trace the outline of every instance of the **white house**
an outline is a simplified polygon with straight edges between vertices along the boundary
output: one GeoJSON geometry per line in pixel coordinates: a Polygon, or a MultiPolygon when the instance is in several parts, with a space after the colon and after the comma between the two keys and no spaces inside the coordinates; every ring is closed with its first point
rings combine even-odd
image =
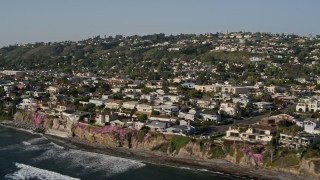
{"type": "Polygon", "coordinates": [[[254,105],[254,107],[260,110],[268,110],[272,108],[273,108],[273,103],[267,102],[256,102],[252,104],[254,105]]]}
{"type": "Polygon", "coordinates": [[[144,94],[143,95],[142,94],[140,98],[141,100],[144,99],[149,101],[147,102],[150,102],[156,99],[154,98],[157,97],[153,94],[144,94]]]}
{"type": "Polygon", "coordinates": [[[161,105],[159,106],[155,106],[153,107],[154,111],[157,111],[163,114],[171,115],[175,115],[179,112],[179,108],[178,106],[168,105],[161,105]]]}
{"type": "Polygon", "coordinates": [[[95,118],[96,124],[100,125],[104,125],[107,122],[109,122],[117,119],[118,118],[117,114],[116,114],[112,112],[98,112],[100,113],[96,113],[96,117],[95,118]]]}
{"type": "Polygon", "coordinates": [[[152,121],[147,123],[144,125],[148,127],[153,131],[162,131],[168,127],[168,122],[160,121],[152,121]]]}
{"type": "Polygon", "coordinates": [[[105,101],[106,100],[100,99],[91,99],[90,98],[89,103],[96,104],[94,105],[99,106],[104,105],[105,101]]]}
{"type": "Polygon", "coordinates": [[[222,112],[231,116],[235,116],[238,112],[238,110],[236,106],[236,104],[232,103],[221,103],[220,107],[219,109],[221,113],[222,113],[222,112]]]}
{"type": "Polygon", "coordinates": [[[0,71],[0,73],[10,76],[23,76],[24,75],[24,71],[17,71],[7,70],[3,70],[5,71],[0,71]]]}
{"type": "Polygon", "coordinates": [[[77,107],[73,104],[58,104],[56,108],[56,113],[60,114],[64,111],[69,110],[75,110],[76,108],[77,107]]]}
{"type": "Polygon", "coordinates": [[[146,123],[141,121],[135,121],[137,122],[133,122],[133,128],[139,130],[143,127],[144,127],[146,123]]]}
{"type": "Polygon", "coordinates": [[[207,121],[211,121],[220,122],[221,120],[221,116],[217,111],[209,110],[205,110],[199,114],[201,115],[203,120],[207,121]]]}
{"type": "Polygon", "coordinates": [[[240,141],[245,141],[257,143],[263,143],[265,144],[269,142],[272,138],[274,133],[275,133],[275,129],[269,126],[253,125],[238,124],[236,125],[230,126],[228,130],[226,132],[226,136],[223,138],[227,140],[240,141]]]}
{"type": "Polygon", "coordinates": [[[316,119],[312,118],[309,118],[305,119],[303,123],[305,133],[306,132],[312,134],[319,134],[320,136],[320,119],[318,118],[316,119]]]}
{"type": "Polygon", "coordinates": [[[185,119],[186,120],[190,120],[194,121],[196,119],[196,115],[194,114],[193,114],[186,112],[179,112],[178,117],[181,118],[185,119]]]}
{"type": "Polygon", "coordinates": [[[31,109],[32,104],[37,102],[37,100],[32,98],[26,98],[28,99],[23,99],[21,103],[16,106],[18,109],[22,109],[29,110],[31,109]]]}

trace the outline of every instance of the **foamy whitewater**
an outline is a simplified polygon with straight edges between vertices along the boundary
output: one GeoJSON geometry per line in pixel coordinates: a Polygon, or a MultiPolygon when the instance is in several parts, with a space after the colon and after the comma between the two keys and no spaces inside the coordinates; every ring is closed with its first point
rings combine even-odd
{"type": "Polygon", "coordinates": [[[38,168],[23,164],[17,163],[15,163],[16,167],[20,169],[12,174],[8,174],[4,177],[7,179],[19,180],[24,179],[33,179],[52,180],[78,180],[78,178],[74,178],[69,176],[64,175],[54,172],[38,168]]]}
{"type": "MultiPolygon", "coordinates": [[[[193,169],[184,169],[173,167],[161,166],[113,156],[77,150],[77,147],[70,149],[54,143],[50,141],[45,137],[41,135],[18,130],[11,128],[0,126],[0,179],[19,180],[39,179],[40,180],[54,180],[93,179],[97,180],[102,179],[126,179],[130,180],[139,179],[174,179],[176,180],[181,179],[185,180],[192,179],[220,179],[221,176],[208,172],[192,170],[193,169]]],[[[229,177],[224,177],[224,179],[233,179],[229,177]]]]}

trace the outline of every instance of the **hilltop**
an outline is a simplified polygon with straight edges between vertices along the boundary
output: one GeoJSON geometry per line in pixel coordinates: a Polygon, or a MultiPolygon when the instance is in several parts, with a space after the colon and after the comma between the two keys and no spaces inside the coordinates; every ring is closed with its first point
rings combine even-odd
{"type": "Polygon", "coordinates": [[[314,74],[320,74],[320,68],[316,66],[320,57],[320,37],[303,37],[291,34],[292,35],[262,33],[236,32],[226,34],[220,33],[200,35],[190,34],[171,35],[159,34],[140,36],[106,36],[102,37],[98,36],[76,42],[72,41],[41,43],[8,46],[0,49],[0,69],[27,70],[51,70],[57,72],[69,73],[83,71],[89,71],[99,75],[110,77],[126,77],[137,80],[154,80],[167,79],[182,76],[195,77],[197,84],[209,84],[218,80],[223,81],[234,81],[238,83],[245,81],[250,85],[264,79],[273,80],[284,79],[290,81],[296,78],[303,78],[312,79],[314,74]]]}

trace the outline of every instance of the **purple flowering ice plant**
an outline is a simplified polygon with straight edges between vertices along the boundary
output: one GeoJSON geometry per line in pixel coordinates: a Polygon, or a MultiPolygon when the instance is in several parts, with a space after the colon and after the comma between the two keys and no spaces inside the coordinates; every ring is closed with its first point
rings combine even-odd
{"type": "Polygon", "coordinates": [[[40,113],[37,113],[35,114],[33,119],[35,124],[37,125],[41,124],[42,120],[43,121],[45,117],[45,115],[40,113]]]}
{"type": "Polygon", "coordinates": [[[262,162],[263,160],[263,155],[265,152],[265,147],[262,145],[250,145],[240,148],[240,152],[244,153],[245,154],[251,158],[254,159],[255,162],[262,162]],[[260,152],[256,152],[255,149],[257,149],[257,148],[261,150],[260,152]]]}
{"type": "Polygon", "coordinates": [[[145,141],[149,139],[151,136],[148,132],[146,135],[145,133],[144,139],[145,141]]]}

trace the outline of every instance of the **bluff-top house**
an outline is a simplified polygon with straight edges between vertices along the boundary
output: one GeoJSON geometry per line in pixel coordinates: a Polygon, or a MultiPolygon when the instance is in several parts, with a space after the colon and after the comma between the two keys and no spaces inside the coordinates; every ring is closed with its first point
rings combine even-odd
{"type": "Polygon", "coordinates": [[[301,147],[306,147],[316,143],[320,142],[320,136],[312,134],[305,132],[301,132],[295,135],[292,135],[280,133],[280,137],[279,142],[280,145],[295,149],[297,149],[301,147]]]}
{"type": "Polygon", "coordinates": [[[33,103],[34,105],[37,101],[36,99],[30,98],[25,98],[27,99],[23,99],[21,103],[17,105],[17,108],[20,109],[30,110],[32,106],[33,103]]]}
{"type": "Polygon", "coordinates": [[[56,108],[56,113],[60,114],[64,111],[69,110],[76,110],[76,106],[73,104],[58,104],[56,108]]]}
{"type": "Polygon", "coordinates": [[[162,121],[151,121],[147,123],[144,125],[148,127],[153,131],[162,131],[168,127],[168,122],[162,121]]]}
{"type": "Polygon", "coordinates": [[[238,124],[236,125],[230,126],[228,130],[226,132],[226,136],[223,138],[227,140],[240,141],[245,141],[259,143],[268,143],[272,138],[276,131],[276,129],[272,127],[269,126],[253,125],[238,124]]]}
{"type": "Polygon", "coordinates": [[[118,117],[118,115],[112,112],[98,112],[97,114],[96,112],[96,116],[95,118],[96,124],[100,125],[104,125],[107,122],[113,121],[117,119],[118,117]]]}

